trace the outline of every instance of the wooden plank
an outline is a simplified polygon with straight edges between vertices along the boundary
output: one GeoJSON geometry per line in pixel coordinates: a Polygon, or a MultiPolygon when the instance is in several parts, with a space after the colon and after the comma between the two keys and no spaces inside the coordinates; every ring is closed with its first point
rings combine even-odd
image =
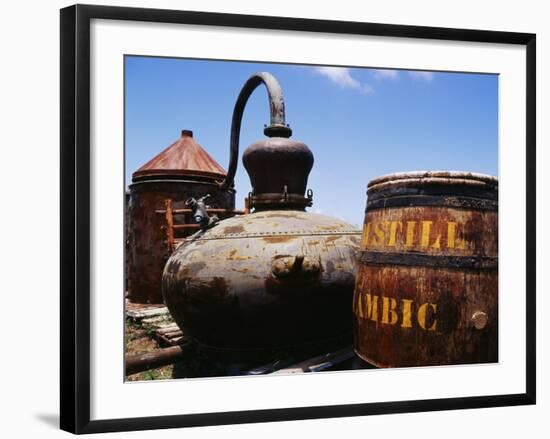
{"type": "Polygon", "coordinates": [[[155,316],[142,319],[142,324],[152,325],[156,325],[158,327],[162,327],[166,325],[166,322],[169,317],[170,316],[163,315],[155,316]]]}
{"type": "Polygon", "coordinates": [[[126,375],[134,374],[142,371],[159,368],[160,367],[171,364],[186,357],[190,353],[191,342],[187,338],[183,344],[182,342],[180,345],[152,352],[125,357],[125,365],[126,375]]]}
{"type": "Polygon", "coordinates": [[[171,325],[161,330],[156,330],[154,334],[155,338],[160,346],[175,346],[188,339],[188,337],[185,337],[182,331],[178,328],[174,331],[171,325]]]}
{"type": "Polygon", "coordinates": [[[176,323],[172,323],[164,326],[159,327],[156,331],[159,333],[163,334],[169,332],[174,332],[175,330],[179,330],[179,328],[176,323]]]}
{"type": "Polygon", "coordinates": [[[144,309],[138,310],[126,309],[126,316],[131,318],[135,320],[140,320],[147,317],[159,316],[161,315],[170,314],[166,306],[158,306],[160,307],[149,309],[144,309]]]}

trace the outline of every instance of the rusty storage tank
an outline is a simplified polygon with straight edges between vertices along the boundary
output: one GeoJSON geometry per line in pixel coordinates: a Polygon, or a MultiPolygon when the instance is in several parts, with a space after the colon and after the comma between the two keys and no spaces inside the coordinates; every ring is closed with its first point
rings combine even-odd
{"type": "Polygon", "coordinates": [[[219,184],[226,176],[225,170],[194,140],[192,130],[182,130],[180,138],[132,174],[129,203],[127,256],[128,264],[128,297],[132,303],[162,303],[161,282],[163,268],[169,255],[169,251],[166,241],[166,219],[162,213],[167,199],[172,200],[173,209],[185,209],[185,200],[209,193],[208,204],[213,208],[233,210],[235,205],[235,194],[232,188],[220,189],[219,184]]]}
{"type": "Polygon", "coordinates": [[[372,180],[368,185],[368,196],[353,306],[355,351],[363,360],[380,367],[397,367],[498,362],[498,180],[493,176],[459,172],[415,172],[389,175],[372,180]]]}
{"type": "Polygon", "coordinates": [[[234,109],[231,136],[231,158],[227,178],[221,187],[231,187],[238,160],[238,141],[243,110],[249,96],[259,84],[267,86],[272,123],[263,131],[269,138],[255,143],[244,152],[243,163],[249,174],[253,191],[249,196],[250,207],[254,209],[253,213],[216,222],[206,219],[197,208],[197,219],[203,217],[203,229],[180,245],[167,262],[163,277],[163,292],[165,301],[172,315],[185,334],[190,335],[207,358],[215,358],[221,361],[264,361],[279,353],[352,342],[352,302],[356,265],[356,254],[359,249],[360,231],[337,219],[304,211],[312,202],[312,192],[306,190],[308,176],[314,161],[313,155],[305,144],[289,139],[292,132],[285,122],[283,97],[278,82],[269,73],[256,73],[244,84],[234,109]]]}

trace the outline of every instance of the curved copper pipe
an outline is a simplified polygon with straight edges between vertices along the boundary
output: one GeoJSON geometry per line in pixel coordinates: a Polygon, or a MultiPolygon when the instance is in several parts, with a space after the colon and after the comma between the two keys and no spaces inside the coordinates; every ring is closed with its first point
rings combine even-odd
{"type": "Polygon", "coordinates": [[[257,72],[248,79],[242,88],[237,99],[234,109],[232,119],[230,146],[230,158],[227,176],[220,185],[220,189],[227,189],[233,186],[238,163],[240,130],[244,109],[249,98],[252,93],[260,84],[264,84],[267,88],[270,111],[270,125],[264,129],[264,134],[269,137],[282,137],[289,138],[292,134],[292,130],[285,124],[285,110],[283,94],[279,83],[275,77],[269,73],[265,72],[257,72]]]}

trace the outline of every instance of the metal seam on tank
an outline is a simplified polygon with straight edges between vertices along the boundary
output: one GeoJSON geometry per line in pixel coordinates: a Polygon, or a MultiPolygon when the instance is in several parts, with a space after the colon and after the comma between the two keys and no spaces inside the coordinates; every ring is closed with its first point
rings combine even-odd
{"type": "Polygon", "coordinates": [[[233,239],[241,239],[263,237],[293,236],[299,237],[310,236],[348,236],[361,235],[361,230],[345,231],[334,231],[312,232],[299,231],[293,232],[259,232],[248,234],[229,234],[217,235],[210,237],[203,237],[193,238],[191,237],[184,240],[182,242],[190,243],[198,241],[218,240],[233,239]]]}

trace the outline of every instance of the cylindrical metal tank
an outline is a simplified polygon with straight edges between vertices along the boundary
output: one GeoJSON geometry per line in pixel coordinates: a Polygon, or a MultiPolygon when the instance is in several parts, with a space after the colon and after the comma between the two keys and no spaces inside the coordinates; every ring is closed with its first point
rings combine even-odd
{"type": "Polygon", "coordinates": [[[313,154],[304,143],[288,139],[292,132],[285,122],[284,103],[279,84],[269,73],[256,73],[244,84],[234,109],[231,136],[231,158],[227,177],[221,186],[231,188],[236,170],[241,118],[248,97],[259,84],[267,86],[272,122],[264,131],[268,138],[250,146],[243,154],[243,162],[250,177],[252,191],[248,198],[253,213],[216,222],[211,221],[198,211],[197,216],[204,225],[200,232],[188,238],[176,249],[166,265],[163,277],[163,290],[165,301],[172,315],[185,334],[191,336],[208,358],[223,361],[251,362],[272,361],[287,353],[315,349],[319,352],[339,344],[351,344],[352,311],[351,307],[355,277],[356,254],[359,249],[360,231],[338,219],[304,211],[312,202],[312,193],[306,190],[308,176],[314,161],[313,154]]]}
{"type": "Polygon", "coordinates": [[[372,180],[368,186],[368,198],[353,302],[355,351],[364,360],[378,367],[398,367],[498,362],[498,180],[493,176],[459,172],[415,172],[389,175],[372,180]]]}
{"type": "Polygon", "coordinates": [[[201,197],[209,193],[208,205],[213,208],[233,210],[235,205],[235,191],[231,188],[221,189],[219,183],[226,177],[226,172],[193,138],[193,133],[188,130],[183,130],[180,138],[162,152],[133,173],[128,210],[128,241],[127,245],[128,297],[133,303],[162,303],[161,281],[163,268],[169,256],[168,246],[166,244],[166,217],[158,212],[165,209],[165,200],[171,199],[173,209],[186,209],[185,202],[189,197],[201,197]]]}

